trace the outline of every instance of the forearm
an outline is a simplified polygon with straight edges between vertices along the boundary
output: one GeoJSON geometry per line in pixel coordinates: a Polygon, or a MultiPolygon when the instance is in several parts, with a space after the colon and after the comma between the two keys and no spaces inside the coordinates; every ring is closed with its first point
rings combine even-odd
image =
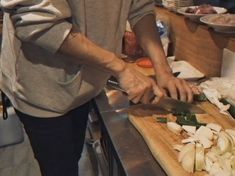
{"type": "Polygon", "coordinates": [[[118,76],[120,72],[121,72],[125,69],[126,63],[123,61],[113,53],[100,47],[92,42],[83,35],[83,34],[76,32],[71,31],[70,33],[62,44],[59,50],[62,53],[71,56],[72,60],[70,61],[75,64],[83,64],[93,66],[103,70],[115,76],[118,76]]]}
{"type": "Polygon", "coordinates": [[[156,72],[162,71],[171,73],[171,70],[167,62],[160,38],[159,34],[156,27],[155,19],[154,15],[147,15],[137,22],[135,26],[134,27],[134,31],[136,35],[141,46],[149,57],[151,58],[156,72]]]}
{"type": "Polygon", "coordinates": [[[175,78],[172,74],[171,68],[170,68],[166,58],[156,26],[155,22],[155,18],[154,15],[148,15],[144,17],[135,25],[134,30],[142,47],[148,56],[152,59],[154,67],[156,73],[156,77],[158,85],[166,91],[170,97],[177,99],[179,99],[182,101],[186,101],[191,102],[193,98],[193,95],[192,90],[187,82],[186,82],[182,79],[175,78]]]}

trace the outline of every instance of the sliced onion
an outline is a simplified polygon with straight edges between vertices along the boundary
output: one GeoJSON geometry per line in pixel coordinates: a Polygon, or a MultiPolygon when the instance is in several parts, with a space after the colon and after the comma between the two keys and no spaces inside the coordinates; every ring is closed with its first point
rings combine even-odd
{"type": "Polygon", "coordinates": [[[191,151],[195,148],[195,145],[191,143],[189,143],[185,145],[180,152],[178,156],[178,161],[181,162],[182,162],[182,160],[185,154],[191,151]]]}
{"type": "Polygon", "coordinates": [[[209,123],[205,126],[217,132],[220,132],[222,128],[219,124],[213,123],[209,123]]]}
{"type": "Polygon", "coordinates": [[[167,122],[167,128],[171,131],[177,134],[180,134],[181,130],[182,132],[182,127],[178,124],[174,122],[167,122]]]}
{"type": "Polygon", "coordinates": [[[173,144],[173,148],[178,151],[180,152],[184,146],[184,145],[175,144],[174,146],[173,144]]]}
{"type": "Polygon", "coordinates": [[[219,137],[217,143],[217,148],[220,154],[223,154],[230,151],[231,149],[231,145],[229,140],[225,134],[223,133],[219,133],[219,137]]]}
{"type": "Polygon", "coordinates": [[[193,147],[195,146],[191,147],[189,151],[184,155],[182,159],[182,163],[181,163],[183,168],[188,172],[193,173],[194,171],[195,155],[195,147],[193,147]]]}
{"type": "Polygon", "coordinates": [[[210,172],[211,168],[213,164],[213,162],[206,154],[205,159],[205,170],[208,172],[210,172]]]}
{"type": "Polygon", "coordinates": [[[195,160],[195,170],[197,171],[201,171],[205,169],[204,153],[204,149],[202,145],[200,144],[196,144],[195,160]]]}
{"type": "Polygon", "coordinates": [[[196,126],[182,125],[182,128],[188,133],[195,134],[196,130],[196,126]]]}
{"type": "Polygon", "coordinates": [[[207,127],[203,126],[202,126],[196,131],[195,135],[197,138],[204,137],[205,137],[210,140],[214,139],[213,138],[213,133],[211,129],[207,127]]]}

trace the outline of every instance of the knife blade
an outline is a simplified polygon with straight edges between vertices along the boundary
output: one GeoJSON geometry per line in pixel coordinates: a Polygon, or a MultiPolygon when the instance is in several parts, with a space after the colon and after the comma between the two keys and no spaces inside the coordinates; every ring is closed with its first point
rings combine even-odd
{"type": "Polygon", "coordinates": [[[166,115],[170,113],[172,113],[162,108],[158,107],[154,104],[136,104],[125,108],[118,109],[114,110],[119,113],[128,113],[136,116],[141,117],[151,116],[155,114],[162,115],[166,115]]]}
{"type": "MultiPolygon", "coordinates": [[[[149,111],[150,113],[144,113],[147,114],[151,114],[153,111],[154,113],[154,107],[156,110],[156,112],[164,110],[169,113],[169,112],[178,113],[182,112],[187,113],[204,114],[206,113],[204,110],[197,106],[193,104],[185,102],[168,97],[163,97],[159,102],[152,104],[140,104],[142,103],[130,105],[129,109],[125,110],[126,109],[122,109],[122,111],[128,111],[126,112],[136,111],[139,107],[139,109],[147,112],[149,111]]],[[[119,83],[113,80],[108,80],[107,85],[117,90],[121,91],[125,94],[127,94],[124,89],[122,89],[119,85],[119,83]]]]}
{"type": "Polygon", "coordinates": [[[159,106],[158,107],[166,109],[166,110],[174,113],[175,112],[193,113],[198,114],[205,114],[205,111],[199,107],[193,104],[185,102],[168,97],[165,97],[160,100],[160,101],[153,105],[159,106]]]}
{"type": "Polygon", "coordinates": [[[133,104],[126,108],[116,109],[115,111],[119,113],[129,113],[133,115],[140,116],[150,116],[156,114],[161,115],[165,115],[171,113],[188,113],[201,114],[205,114],[206,112],[202,109],[193,104],[187,103],[177,100],[167,97],[165,97],[157,103],[151,104],[140,104],[142,103],[137,104],[133,104]]]}

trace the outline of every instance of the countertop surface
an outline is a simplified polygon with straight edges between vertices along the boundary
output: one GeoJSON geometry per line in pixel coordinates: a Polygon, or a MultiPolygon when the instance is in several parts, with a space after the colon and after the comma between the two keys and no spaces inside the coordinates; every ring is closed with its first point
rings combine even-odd
{"type": "Polygon", "coordinates": [[[119,161],[123,168],[126,175],[131,176],[157,176],[155,175],[162,176],[167,176],[163,170],[157,162],[153,157],[142,137],[129,121],[127,113],[118,113],[114,111],[129,106],[129,102],[127,99],[127,97],[120,92],[112,90],[106,90],[99,95],[95,100],[98,109],[101,117],[101,120],[109,136],[119,161]]]}

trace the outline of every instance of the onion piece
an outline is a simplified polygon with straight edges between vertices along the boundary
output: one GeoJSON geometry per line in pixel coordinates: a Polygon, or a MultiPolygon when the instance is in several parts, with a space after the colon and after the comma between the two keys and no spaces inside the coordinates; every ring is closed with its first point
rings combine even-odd
{"type": "Polygon", "coordinates": [[[194,143],[198,140],[193,137],[189,137],[189,138],[184,139],[181,141],[183,144],[188,143],[194,143]]]}
{"type": "Polygon", "coordinates": [[[205,156],[205,170],[208,172],[210,172],[211,168],[212,168],[213,162],[206,154],[205,156]]]}
{"type": "Polygon", "coordinates": [[[233,129],[227,129],[224,131],[231,135],[235,137],[235,130],[233,129]]]}
{"type": "Polygon", "coordinates": [[[185,145],[176,144],[172,146],[174,147],[173,148],[178,151],[180,152],[184,146],[185,145]]]}
{"type": "Polygon", "coordinates": [[[218,162],[221,168],[224,170],[231,172],[232,171],[231,164],[229,159],[226,159],[220,156],[219,158],[218,156],[218,162]]]}
{"type": "Polygon", "coordinates": [[[221,132],[220,134],[219,132],[219,137],[217,143],[217,148],[220,154],[224,154],[224,153],[232,151],[231,150],[231,145],[229,140],[225,134],[221,132]]]}
{"type": "Polygon", "coordinates": [[[182,132],[182,127],[178,124],[174,122],[167,122],[167,127],[168,129],[176,134],[180,134],[181,130],[182,132]]]}
{"type": "MultiPolygon", "coordinates": [[[[219,163],[215,162],[214,162],[211,167],[210,172],[209,170],[209,175],[213,175],[211,176],[218,174],[216,173],[220,173],[222,170],[220,167],[219,163]]],[[[221,174],[221,176],[222,176],[222,175],[221,174]]]]}
{"type": "Polygon", "coordinates": [[[222,158],[226,159],[230,159],[232,157],[232,153],[228,152],[227,152],[221,156],[222,158]]]}
{"type": "Polygon", "coordinates": [[[187,152],[192,151],[195,147],[195,145],[191,143],[187,143],[189,144],[184,145],[178,156],[178,161],[181,162],[182,162],[182,159],[187,152]]]}
{"type": "Polygon", "coordinates": [[[188,172],[193,173],[194,171],[195,155],[195,146],[193,145],[194,146],[190,146],[190,150],[184,155],[182,159],[182,163],[181,163],[183,168],[188,172]]]}
{"type": "Polygon", "coordinates": [[[226,138],[227,136],[228,141],[229,140],[231,147],[231,148],[235,147],[235,143],[232,137],[230,136],[232,135],[230,135],[226,132],[225,131],[221,131],[221,135],[222,133],[226,138]]]}
{"type": "Polygon", "coordinates": [[[235,156],[232,156],[230,161],[232,170],[235,170],[235,156]]]}
{"type": "Polygon", "coordinates": [[[204,149],[202,145],[200,144],[196,144],[195,160],[195,170],[197,171],[201,171],[205,169],[204,153],[204,149]]]}
{"type": "Polygon", "coordinates": [[[212,176],[231,176],[231,173],[229,171],[221,169],[219,169],[219,171],[213,174],[215,175],[212,176]]]}
{"type": "Polygon", "coordinates": [[[231,129],[226,129],[225,132],[229,134],[232,138],[235,144],[235,130],[231,129]]]}
{"type": "Polygon", "coordinates": [[[209,123],[205,126],[217,132],[220,132],[222,128],[219,124],[213,123],[209,123]]]}
{"type": "Polygon", "coordinates": [[[214,143],[207,138],[203,136],[197,136],[197,138],[201,144],[202,144],[205,149],[210,148],[213,144],[214,143]]]}
{"type": "Polygon", "coordinates": [[[182,125],[182,128],[188,133],[195,134],[196,130],[196,126],[182,125]]]}
{"type": "Polygon", "coordinates": [[[213,133],[210,128],[203,126],[201,126],[195,133],[196,138],[205,137],[210,140],[214,139],[213,138],[213,133]]]}
{"type": "Polygon", "coordinates": [[[213,162],[217,162],[218,160],[217,155],[218,157],[217,153],[210,151],[206,154],[207,156],[207,157],[211,159],[213,162]]]}

